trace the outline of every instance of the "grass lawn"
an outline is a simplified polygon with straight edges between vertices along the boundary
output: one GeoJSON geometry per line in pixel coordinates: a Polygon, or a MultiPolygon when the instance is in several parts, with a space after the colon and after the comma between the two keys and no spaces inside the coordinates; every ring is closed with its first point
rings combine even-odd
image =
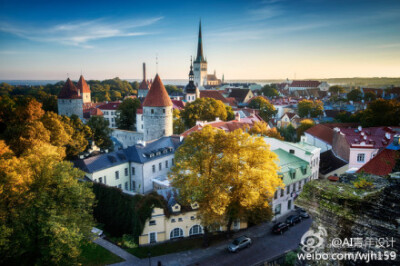
{"type": "MultiPolygon", "coordinates": [[[[123,248],[127,251],[139,258],[148,258],[148,253],[151,252],[151,257],[163,255],[197,248],[201,248],[203,243],[203,238],[193,238],[191,239],[183,239],[179,240],[171,241],[155,245],[147,246],[132,248],[123,248]]],[[[224,235],[216,235],[214,236],[210,236],[210,245],[218,243],[227,239],[224,235]]]]}
{"type": "Polygon", "coordinates": [[[82,251],[80,256],[79,261],[82,265],[96,266],[105,265],[116,263],[123,261],[123,259],[110,252],[104,248],[94,243],[91,242],[82,246],[82,251]]]}

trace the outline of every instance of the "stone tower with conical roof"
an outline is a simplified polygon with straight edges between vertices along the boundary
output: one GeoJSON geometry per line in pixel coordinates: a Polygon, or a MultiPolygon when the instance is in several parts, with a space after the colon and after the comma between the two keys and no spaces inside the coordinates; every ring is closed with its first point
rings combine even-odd
{"type": "Polygon", "coordinates": [[[74,114],[78,116],[82,121],[83,117],[83,101],[81,96],[81,92],[72,82],[69,78],[68,78],[64,86],[60,92],[58,96],[58,101],[57,99],[58,107],[58,113],[59,115],[63,115],[70,116],[74,114]]]}
{"type": "Polygon", "coordinates": [[[79,90],[82,97],[83,104],[84,103],[90,103],[91,101],[91,94],[90,87],[85,80],[83,76],[84,75],[81,75],[79,80],[77,84],[77,89],[79,90]]]}
{"type": "Polygon", "coordinates": [[[148,141],[158,139],[164,136],[171,136],[173,133],[173,105],[171,100],[158,74],[157,74],[143,103],[143,119],[144,135],[143,140],[148,141]]]}
{"type": "Polygon", "coordinates": [[[203,54],[202,36],[201,25],[201,20],[199,26],[198,45],[197,50],[197,54],[196,58],[194,62],[194,82],[197,87],[207,85],[207,62],[203,54]]]}

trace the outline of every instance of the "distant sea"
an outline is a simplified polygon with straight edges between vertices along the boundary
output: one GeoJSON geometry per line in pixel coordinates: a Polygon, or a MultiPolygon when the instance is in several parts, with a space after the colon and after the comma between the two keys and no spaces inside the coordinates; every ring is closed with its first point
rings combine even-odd
{"type": "MultiPolygon", "coordinates": [[[[54,84],[60,81],[61,80],[0,80],[0,83],[4,82],[13,85],[35,86],[45,85],[50,84],[54,84]]],[[[263,85],[274,82],[280,82],[283,80],[228,80],[225,82],[232,83],[257,83],[263,85]]],[[[185,79],[163,79],[163,83],[166,85],[172,85],[183,86],[187,84],[189,80],[185,79]]],[[[122,80],[126,80],[130,82],[136,81],[140,82],[142,80],[136,79],[124,79],[122,80]]]]}

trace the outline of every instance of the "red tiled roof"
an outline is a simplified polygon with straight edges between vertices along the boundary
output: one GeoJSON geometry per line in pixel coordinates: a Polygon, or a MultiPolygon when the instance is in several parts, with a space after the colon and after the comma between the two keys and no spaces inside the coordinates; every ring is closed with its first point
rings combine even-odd
{"type": "Polygon", "coordinates": [[[149,90],[149,86],[147,81],[143,80],[140,85],[139,88],[141,90],[149,90]]]}
{"type": "Polygon", "coordinates": [[[213,99],[222,101],[224,103],[228,103],[228,102],[224,96],[218,91],[216,90],[201,90],[200,93],[200,98],[213,98],[213,99]]]}
{"type": "Polygon", "coordinates": [[[89,85],[87,83],[82,75],[81,75],[79,80],[77,84],[77,88],[79,89],[81,93],[89,93],[91,92],[90,89],[89,85]]]}
{"type": "Polygon", "coordinates": [[[231,97],[227,97],[226,99],[225,97],[227,104],[228,102],[229,106],[232,106],[230,107],[235,106],[233,107],[237,106],[237,102],[236,102],[235,98],[231,97]]]}
{"type": "Polygon", "coordinates": [[[294,117],[298,114],[292,112],[288,112],[284,114],[284,116],[283,114],[281,118],[283,118],[285,115],[288,116],[288,117],[291,121],[293,118],[294,117]]]}
{"type": "Polygon", "coordinates": [[[115,102],[109,102],[98,106],[99,109],[106,110],[117,110],[119,105],[121,104],[121,101],[117,101],[115,102]]]}
{"type": "Polygon", "coordinates": [[[60,92],[58,96],[59,99],[78,99],[82,97],[78,94],[78,90],[77,88],[72,82],[69,78],[68,78],[64,86],[60,92]]]}
{"type": "Polygon", "coordinates": [[[364,165],[356,172],[360,173],[363,172],[380,176],[384,176],[387,175],[392,172],[394,165],[395,167],[396,159],[400,157],[400,152],[395,150],[384,149],[383,151],[378,154],[364,165]]]}
{"type": "Polygon", "coordinates": [[[305,80],[295,80],[288,86],[291,87],[304,87],[315,88],[319,86],[320,84],[320,82],[319,81],[305,80]]]}
{"type": "Polygon", "coordinates": [[[103,116],[103,112],[98,108],[94,108],[90,110],[90,115],[93,116],[103,116]]]}
{"type": "Polygon", "coordinates": [[[339,127],[341,133],[343,133],[350,147],[365,148],[370,148],[379,149],[385,147],[391,143],[396,132],[392,128],[386,127],[376,127],[364,128],[360,131],[356,128],[347,128],[339,127]],[[387,132],[390,135],[388,139],[386,136],[387,132]],[[364,141],[364,145],[360,144],[364,141]]]}
{"type": "Polygon", "coordinates": [[[136,112],[138,114],[143,114],[143,109],[137,109],[136,112]]]}
{"type": "Polygon", "coordinates": [[[319,124],[312,127],[305,131],[307,133],[313,136],[318,138],[323,141],[331,145],[332,145],[333,141],[333,137],[334,133],[333,129],[321,124],[319,124]]]}
{"type": "Polygon", "coordinates": [[[158,74],[157,74],[146,97],[143,103],[143,106],[148,107],[160,107],[171,106],[173,105],[171,100],[160,78],[158,74]]]}
{"type": "Polygon", "coordinates": [[[171,100],[173,104],[173,108],[176,109],[182,110],[185,106],[185,103],[183,101],[179,100],[171,100]]]}

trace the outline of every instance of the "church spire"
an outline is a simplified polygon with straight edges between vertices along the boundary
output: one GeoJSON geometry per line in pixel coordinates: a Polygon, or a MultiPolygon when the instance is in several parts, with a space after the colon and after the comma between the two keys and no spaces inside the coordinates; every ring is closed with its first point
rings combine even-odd
{"type": "Polygon", "coordinates": [[[199,28],[198,44],[197,53],[197,57],[195,61],[196,62],[204,62],[205,60],[203,54],[202,38],[201,25],[201,21],[200,19],[199,28]]]}
{"type": "Polygon", "coordinates": [[[189,83],[193,83],[194,79],[193,65],[192,60],[192,56],[191,58],[191,62],[189,76],[189,83]]]}

